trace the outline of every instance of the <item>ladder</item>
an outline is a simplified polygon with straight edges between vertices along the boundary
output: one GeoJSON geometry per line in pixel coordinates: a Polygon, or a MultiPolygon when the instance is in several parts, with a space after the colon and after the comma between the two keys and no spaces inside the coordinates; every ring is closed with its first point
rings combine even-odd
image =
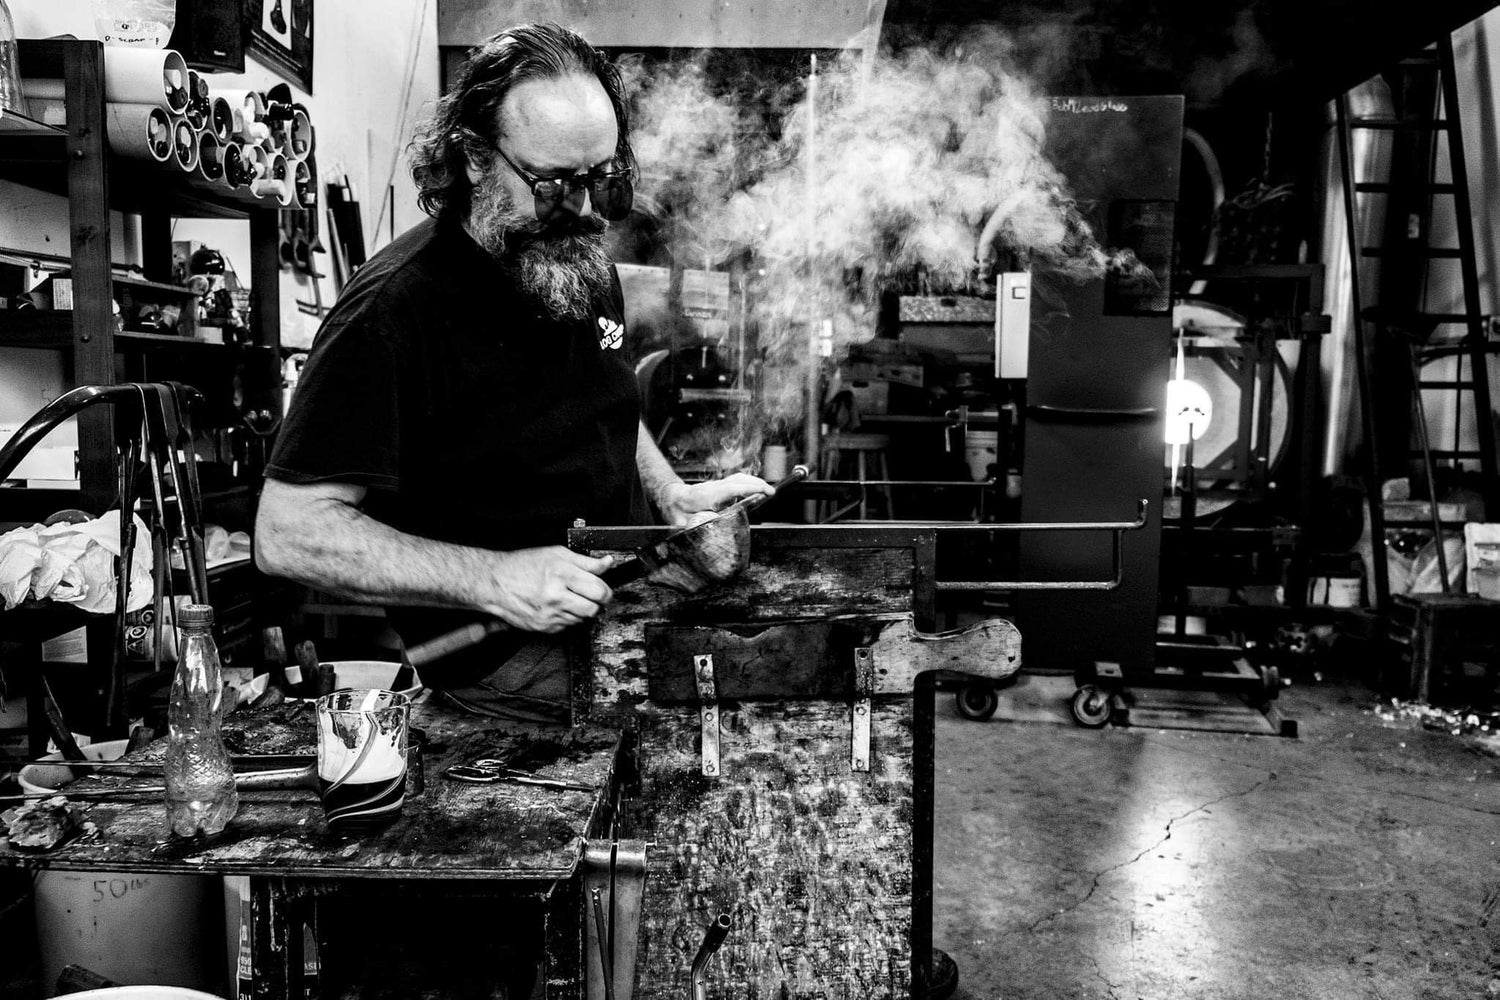
{"type": "MultiPolygon", "coordinates": [[[[1389,596],[1380,500],[1381,454],[1377,444],[1371,373],[1367,370],[1365,329],[1368,324],[1377,333],[1377,351],[1406,355],[1375,366],[1385,388],[1401,387],[1411,397],[1418,450],[1407,449],[1408,433],[1399,444],[1404,461],[1418,456],[1431,501],[1434,536],[1440,539],[1442,528],[1434,483],[1438,461],[1462,469],[1464,460],[1477,460],[1488,510],[1500,509],[1496,471],[1497,456],[1486,357],[1500,345],[1487,340],[1481,303],[1451,35],[1446,34],[1418,56],[1402,60],[1390,75],[1396,114],[1390,118],[1352,117],[1347,94],[1337,101],[1338,133],[1353,285],[1352,292],[1364,427],[1370,460],[1365,483],[1370,505],[1377,607],[1385,611],[1389,596]],[[1461,411],[1463,393],[1471,394],[1479,447],[1467,450],[1433,447],[1422,390],[1451,390],[1461,411]],[[1357,178],[1351,153],[1353,131],[1376,130],[1394,133],[1390,176],[1383,180],[1357,178]],[[1433,260],[1458,261],[1464,308],[1456,313],[1431,312],[1423,308],[1430,265],[1433,260]],[[1355,196],[1360,193],[1386,196],[1385,238],[1380,246],[1359,246],[1355,224],[1355,196]],[[1432,208],[1438,198],[1451,198],[1458,246],[1433,246],[1431,239],[1432,208]],[[1454,379],[1424,379],[1422,365],[1448,355],[1461,359],[1454,379]],[[1360,258],[1380,258],[1380,279],[1372,297],[1359,284],[1360,258]],[[1439,137],[1446,137],[1452,182],[1433,181],[1439,137]],[[1462,358],[1469,359],[1468,377],[1464,377],[1462,358]]],[[[1437,555],[1444,593],[1449,589],[1443,545],[1437,544],[1437,555]]]]}

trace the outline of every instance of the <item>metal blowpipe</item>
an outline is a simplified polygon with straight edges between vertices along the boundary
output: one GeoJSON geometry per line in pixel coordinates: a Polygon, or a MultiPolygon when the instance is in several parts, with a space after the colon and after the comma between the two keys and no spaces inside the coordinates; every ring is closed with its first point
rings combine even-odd
{"type": "MultiPolygon", "coordinates": [[[[261,771],[235,775],[236,790],[281,790],[305,788],[317,791],[317,771],[315,763],[303,767],[261,771]]],[[[166,793],[165,785],[83,789],[75,791],[65,787],[54,791],[30,793],[0,797],[0,802],[32,801],[61,796],[71,799],[100,799],[123,798],[166,793]]]]}
{"type": "Polygon", "coordinates": [[[707,930],[703,941],[691,967],[689,1000],[707,1000],[706,971],[707,964],[725,940],[732,924],[729,913],[721,912],[707,930]]]}

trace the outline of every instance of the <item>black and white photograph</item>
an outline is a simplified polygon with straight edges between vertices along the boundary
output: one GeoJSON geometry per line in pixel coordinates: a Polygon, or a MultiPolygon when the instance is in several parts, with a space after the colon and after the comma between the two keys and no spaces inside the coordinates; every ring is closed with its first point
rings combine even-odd
{"type": "MultiPolygon", "coordinates": [[[[313,28],[314,0],[244,0],[251,54],[279,72],[308,92],[312,90],[313,28]]],[[[217,5],[218,0],[213,0],[208,6],[217,5]]]]}
{"type": "Polygon", "coordinates": [[[1494,0],[1383,7],[1332,2],[637,0],[0,0],[0,998],[114,1000],[1480,1000],[1500,993],[1500,7],[1494,0]]]}

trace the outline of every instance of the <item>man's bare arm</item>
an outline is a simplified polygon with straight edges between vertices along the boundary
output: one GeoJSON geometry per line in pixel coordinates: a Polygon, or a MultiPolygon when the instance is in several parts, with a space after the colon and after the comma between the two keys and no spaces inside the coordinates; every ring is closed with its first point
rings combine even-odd
{"type": "Polygon", "coordinates": [[[263,571],[359,601],[399,605],[472,609],[494,614],[520,629],[551,633],[592,616],[611,598],[610,588],[598,577],[612,561],[589,557],[558,546],[501,552],[441,542],[401,532],[359,511],[366,489],[343,483],[292,484],[268,478],[262,492],[256,526],[255,562],[263,571]]]}
{"type": "Polygon", "coordinates": [[[685,525],[740,498],[760,493],[771,493],[771,487],[758,477],[745,474],[739,474],[690,486],[684,483],[672,468],[642,423],[639,429],[636,453],[637,468],[646,494],[670,524],[685,525]]]}

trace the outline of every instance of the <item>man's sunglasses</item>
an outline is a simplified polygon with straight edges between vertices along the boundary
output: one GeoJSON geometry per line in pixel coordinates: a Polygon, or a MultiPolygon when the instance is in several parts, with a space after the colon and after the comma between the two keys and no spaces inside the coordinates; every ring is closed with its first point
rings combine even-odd
{"type": "Polygon", "coordinates": [[[621,221],[629,214],[633,201],[633,186],[628,172],[596,169],[582,175],[563,177],[539,177],[522,169],[496,145],[494,150],[528,186],[533,194],[535,215],[539,221],[546,222],[562,207],[575,216],[582,214],[586,193],[595,213],[611,222],[621,221]]]}

